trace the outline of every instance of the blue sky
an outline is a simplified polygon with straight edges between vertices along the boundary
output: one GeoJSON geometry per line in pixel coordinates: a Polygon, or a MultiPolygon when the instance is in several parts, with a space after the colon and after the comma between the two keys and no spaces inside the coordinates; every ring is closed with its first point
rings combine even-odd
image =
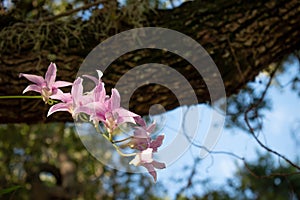
{"type": "MultiPolygon", "coordinates": [[[[300,125],[300,100],[296,92],[291,90],[289,85],[286,84],[295,76],[295,73],[299,73],[299,63],[296,61],[289,65],[285,73],[278,76],[269,89],[266,97],[271,100],[272,110],[264,110],[263,128],[259,135],[259,139],[270,147],[293,161],[300,152],[299,146],[297,147],[295,136],[300,140],[300,132],[292,134],[292,130],[296,130],[300,125]],[[287,86],[283,88],[278,84],[287,86]]],[[[211,178],[210,186],[214,187],[217,185],[225,184],[226,178],[234,177],[234,173],[237,165],[243,165],[240,160],[231,156],[222,154],[209,155],[200,162],[197,169],[198,173],[195,176],[195,180],[203,180],[207,178],[211,178]]],[[[265,152],[254,140],[252,136],[239,129],[224,129],[222,134],[213,151],[225,151],[234,153],[245,158],[248,162],[257,159],[257,151],[261,152],[265,152]]],[[[184,166],[193,166],[193,159],[199,156],[199,148],[191,146],[181,158],[165,169],[158,172],[158,181],[168,188],[170,197],[174,197],[175,194],[182,185],[186,184],[187,179],[181,183],[171,182],[170,180],[175,178],[184,178],[189,172],[183,172],[184,166]]],[[[169,145],[177,133],[173,130],[177,130],[178,124],[178,118],[186,107],[181,107],[164,115],[167,120],[165,127],[162,131],[166,136],[165,145],[169,145]]],[[[200,142],[204,135],[206,134],[207,128],[203,123],[212,123],[204,119],[200,120],[201,127],[197,135],[196,142],[200,142]]],[[[207,118],[209,110],[206,106],[198,105],[202,118],[207,118]]],[[[266,80],[267,76],[262,73],[256,79],[257,83],[260,80],[266,80]]],[[[206,185],[196,189],[200,193],[204,192],[206,185]]],[[[189,119],[186,126],[193,126],[195,122],[189,119]]],[[[185,191],[188,193],[193,191],[185,191]]]]}

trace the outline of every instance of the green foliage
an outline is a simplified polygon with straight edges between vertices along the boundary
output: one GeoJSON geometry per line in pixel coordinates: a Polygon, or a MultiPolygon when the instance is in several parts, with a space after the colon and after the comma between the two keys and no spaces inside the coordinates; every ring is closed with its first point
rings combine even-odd
{"type": "Polygon", "coordinates": [[[121,21],[129,28],[142,27],[148,24],[146,16],[153,8],[154,1],[130,1],[124,6],[115,7],[112,1],[104,5],[99,2],[96,6],[94,1],[78,0],[64,0],[60,1],[40,0],[31,1],[25,0],[16,0],[12,7],[8,8],[2,15],[0,12],[0,38],[6,38],[0,41],[0,53],[5,53],[10,54],[28,50],[38,52],[45,50],[57,52],[58,50],[63,51],[68,54],[74,50],[80,49],[84,53],[85,51],[89,52],[94,46],[95,40],[99,42],[109,36],[118,32],[119,22],[121,21]],[[82,8],[75,12],[74,9],[82,8]],[[92,42],[89,38],[93,38],[92,42]]]}
{"type": "Polygon", "coordinates": [[[54,123],[52,124],[39,124],[35,125],[17,124],[0,125],[0,183],[1,187],[6,189],[0,191],[4,199],[9,199],[13,193],[13,199],[36,199],[45,191],[56,188],[67,188],[64,193],[76,198],[89,199],[132,199],[140,197],[151,198],[158,195],[158,191],[162,191],[162,187],[158,185],[154,185],[151,178],[142,174],[130,174],[108,168],[91,156],[85,148],[74,130],[73,124],[54,123]],[[60,177],[59,172],[65,169],[63,163],[66,161],[68,167],[76,167],[72,175],[71,173],[71,181],[67,181],[69,177],[62,176],[62,180],[58,180],[60,177]],[[36,177],[42,173],[44,178],[40,176],[36,177]],[[13,184],[18,186],[11,188],[13,184]],[[50,170],[52,175],[48,174],[50,170]]]}
{"type": "Polygon", "coordinates": [[[296,197],[300,200],[300,174],[291,175],[296,172],[296,169],[290,166],[281,165],[277,167],[275,158],[274,158],[267,154],[262,156],[256,161],[252,163],[246,168],[241,169],[237,174],[239,180],[238,187],[235,189],[240,192],[239,196],[243,197],[244,200],[252,196],[258,199],[266,200],[271,199],[283,200],[288,198],[292,199],[296,197]]]}
{"type": "Polygon", "coordinates": [[[300,176],[299,172],[297,173],[296,169],[290,166],[278,165],[275,158],[268,154],[262,155],[256,160],[246,166],[240,168],[236,173],[235,178],[229,179],[225,190],[213,190],[209,191],[202,196],[197,198],[204,199],[212,199],[216,200],[221,199],[236,199],[245,200],[252,199],[267,200],[274,199],[272,200],[300,199],[300,176]]]}
{"type": "Polygon", "coordinates": [[[6,194],[10,193],[19,189],[23,187],[19,186],[11,186],[11,187],[3,189],[0,190],[0,196],[6,194]]]}

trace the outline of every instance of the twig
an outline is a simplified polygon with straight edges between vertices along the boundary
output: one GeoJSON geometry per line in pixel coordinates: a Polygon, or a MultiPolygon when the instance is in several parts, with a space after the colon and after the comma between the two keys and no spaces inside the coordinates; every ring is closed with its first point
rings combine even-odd
{"type": "Polygon", "coordinates": [[[295,175],[300,174],[300,172],[296,172],[284,173],[274,173],[267,175],[258,175],[251,170],[249,166],[245,161],[244,164],[249,173],[256,178],[260,179],[265,178],[272,178],[276,176],[286,177],[287,176],[295,175]]]}
{"type": "MultiPolygon", "coordinates": [[[[214,154],[226,154],[234,157],[240,160],[244,160],[244,158],[239,156],[238,155],[231,152],[221,151],[214,151],[210,150],[206,147],[202,145],[198,144],[193,141],[192,140],[186,133],[184,130],[186,130],[185,125],[185,123],[182,124],[182,129],[185,136],[190,143],[192,145],[199,148],[204,150],[209,153],[214,154]]],[[[183,115],[185,117],[187,115],[188,109],[187,109],[183,115]]]]}
{"type": "Polygon", "coordinates": [[[183,192],[187,189],[191,187],[193,184],[193,178],[194,176],[197,172],[197,165],[199,164],[200,160],[199,158],[194,160],[194,164],[191,171],[189,177],[188,175],[188,179],[186,185],[181,188],[177,193],[176,195],[176,199],[178,199],[183,192]]]}
{"type": "Polygon", "coordinates": [[[278,156],[284,160],[292,166],[299,170],[300,170],[300,167],[296,164],[294,163],[283,155],[282,155],[276,151],[270,148],[261,142],[255,134],[255,132],[251,125],[250,124],[248,116],[248,113],[252,110],[258,107],[262,102],[265,97],[268,90],[271,84],[272,80],[275,75],[276,72],[279,67],[279,65],[276,66],[276,67],[270,75],[270,77],[265,89],[262,94],[260,98],[257,102],[249,106],[249,108],[245,111],[244,115],[244,119],[249,130],[251,134],[259,145],[263,148],[269,152],[274,154],[278,156]]]}
{"type": "Polygon", "coordinates": [[[107,0],[102,0],[98,1],[95,2],[91,3],[90,3],[78,8],[70,10],[60,14],[53,16],[46,17],[39,20],[40,21],[50,21],[55,20],[62,17],[68,16],[79,11],[88,9],[94,6],[96,6],[102,3],[107,2],[107,0]]]}

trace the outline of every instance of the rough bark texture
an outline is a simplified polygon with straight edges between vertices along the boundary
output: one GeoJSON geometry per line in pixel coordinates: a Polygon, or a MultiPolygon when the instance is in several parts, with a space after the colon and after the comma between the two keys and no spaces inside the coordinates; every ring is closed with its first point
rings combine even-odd
{"type": "MultiPolygon", "coordinates": [[[[300,4],[299,0],[265,1],[225,1],[221,0],[212,3],[201,0],[185,3],[176,9],[150,11],[145,16],[146,21],[141,21],[146,26],[164,27],[175,30],[190,36],[202,45],[211,56],[218,67],[224,81],[227,96],[234,94],[257,75],[261,70],[268,67],[271,63],[280,61],[295,50],[299,50],[300,40],[300,4]]],[[[127,23],[126,17],[115,19],[109,27],[93,26],[103,19],[103,12],[99,11],[88,21],[83,22],[74,20],[62,29],[62,22],[58,20],[51,21],[44,24],[38,23],[18,23],[2,28],[1,32],[13,29],[16,35],[8,35],[2,34],[0,40],[12,40],[11,45],[2,46],[0,61],[0,95],[19,95],[29,82],[18,78],[19,72],[43,75],[50,61],[55,61],[59,69],[58,74],[58,79],[73,81],[76,76],[78,68],[89,51],[107,37],[101,35],[99,29],[107,29],[108,36],[119,32],[130,29],[133,25],[127,23]],[[40,28],[41,34],[34,37],[46,37],[43,33],[44,29],[50,29],[51,33],[43,43],[36,44],[29,38],[25,36],[25,32],[40,28]],[[65,43],[65,49],[60,46],[65,43]],[[78,26],[84,27],[79,31],[78,26]]],[[[177,56],[166,52],[144,50],[126,54],[112,64],[104,74],[104,80],[109,91],[124,73],[135,66],[145,63],[154,62],[165,64],[172,67],[182,73],[191,84],[197,95],[198,103],[210,101],[209,94],[202,78],[189,63],[177,56]]],[[[58,113],[47,119],[46,114],[49,107],[39,100],[23,100],[12,99],[6,100],[0,99],[0,123],[22,122],[33,123],[51,121],[73,121],[68,114],[58,113]]],[[[157,85],[148,85],[137,90],[131,98],[130,109],[142,115],[148,114],[149,107],[154,104],[163,104],[168,111],[179,106],[176,96],[167,88],[157,85]]],[[[186,105],[190,104],[187,97],[186,105]]]]}

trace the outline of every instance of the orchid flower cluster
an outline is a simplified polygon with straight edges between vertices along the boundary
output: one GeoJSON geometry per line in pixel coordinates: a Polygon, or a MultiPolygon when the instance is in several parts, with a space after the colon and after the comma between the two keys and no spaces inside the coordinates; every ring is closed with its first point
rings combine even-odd
{"type": "Polygon", "coordinates": [[[153,155],[162,144],[165,135],[160,135],[153,139],[151,135],[155,129],[155,122],[148,126],[142,117],[120,106],[120,95],[117,89],[112,89],[110,96],[106,94],[104,84],[101,79],[103,75],[101,71],[97,70],[98,76],[97,78],[89,75],[83,75],[82,77],[78,77],[73,83],[64,81],[55,81],[57,69],[55,63],[51,63],[44,77],[30,74],[22,73],[18,76],[23,77],[34,83],[25,88],[23,92],[34,91],[40,93],[43,100],[46,104],[52,105],[49,110],[47,116],[59,111],[69,112],[75,120],[80,117],[92,122],[97,131],[114,146],[118,153],[122,156],[135,156],[129,163],[135,166],[144,166],[156,182],[157,176],[155,169],[162,169],[166,167],[164,163],[159,162],[153,159],[153,155]],[[121,125],[126,123],[130,123],[133,124],[133,135],[124,139],[118,141],[114,140],[116,133],[121,125]],[[94,82],[95,86],[90,92],[83,92],[83,78],[87,78],[94,82]],[[120,142],[126,142],[125,146],[131,149],[135,152],[130,154],[123,153],[120,146],[116,145],[120,142]],[[72,85],[71,92],[65,94],[60,88],[72,85]],[[105,131],[100,131],[99,126],[101,122],[105,131]]]}

